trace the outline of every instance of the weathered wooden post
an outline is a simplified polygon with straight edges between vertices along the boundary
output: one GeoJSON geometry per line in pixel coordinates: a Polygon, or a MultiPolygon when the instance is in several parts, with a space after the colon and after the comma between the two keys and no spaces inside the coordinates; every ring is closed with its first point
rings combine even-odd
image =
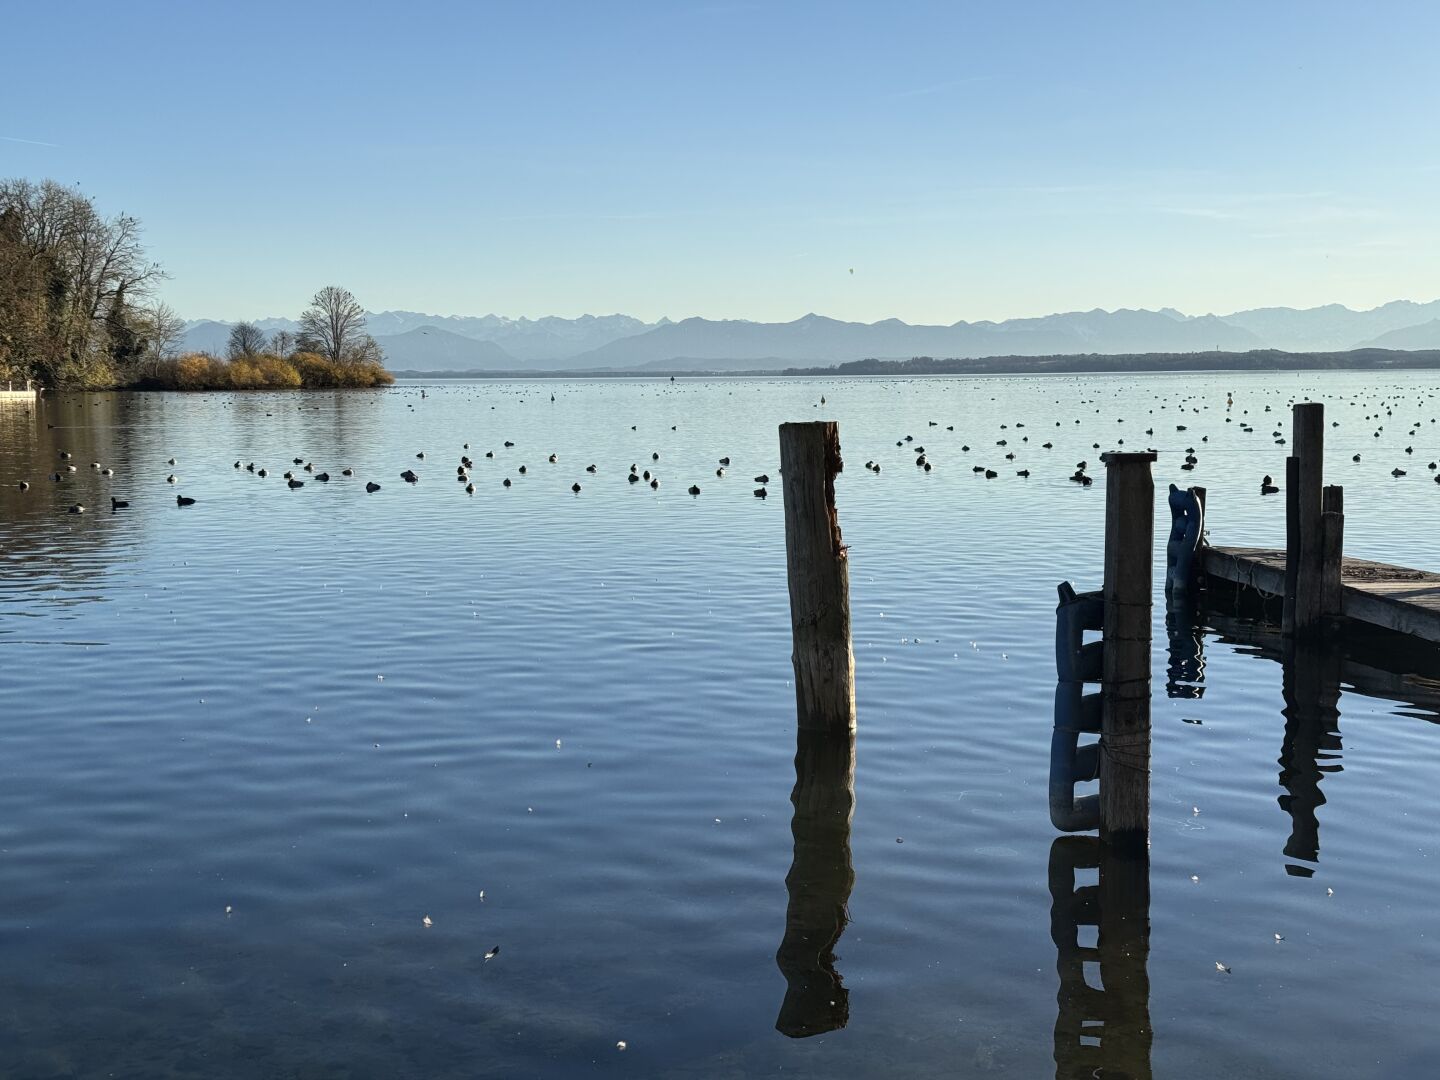
{"type": "Polygon", "coordinates": [[[1300,527],[1299,523],[1300,505],[1299,459],[1292,454],[1286,458],[1285,491],[1286,519],[1286,550],[1284,588],[1282,603],[1282,633],[1288,637],[1294,633],[1296,611],[1295,602],[1300,561],[1299,546],[1300,527]]]}
{"type": "Polygon", "coordinates": [[[1321,523],[1321,543],[1322,565],[1321,571],[1322,613],[1329,618],[1343,615],[1343,584],[1342,580],[1344,515],[1343,510],[1343,488],[1336,484],[1323,487],[1321,523]]]}
{"type": "Polygon", "coordinates": [[[1152,452],[1102,454],[1107,470],[1104,576],[1103,687],[1100,781],[1100,837],[1116,848],[1142,852],[1148,850],[1151,731],[1150,702],[1154,512],[1154,485],[1150,467],[1158,455],[1152,452]]]}
{"type": "Polygon", "coordinates": [[[1324,424],[1324,407],[1322,403],[1305,402],[1294,405],[1292,426],[1298,469],[1297,511],[1294,524],[1298,530],[1297,563],[1295,578],[1293,633],[1304,636],[1314,632],[1323,616],[1323,556],[1322,511],[1324,424]]]}
{"type": "Polygon", "coordinates": [[[854,661],[851,640],[848,581],[848,559],[836,513],[834,478],[843,469],[837,423],[830,421],[782,424],[779,429],[786,541],[798,726],[803,731],[818,731],[841,737],[855,730],[854,661]]]}

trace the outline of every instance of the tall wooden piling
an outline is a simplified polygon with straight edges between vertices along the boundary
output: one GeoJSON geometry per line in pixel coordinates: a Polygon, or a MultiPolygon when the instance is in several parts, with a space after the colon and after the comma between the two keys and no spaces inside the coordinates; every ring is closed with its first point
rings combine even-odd
{"type": "Polygon", "coordinates": [[[1101,838],[1116,848],[1145,851],[1148,845],[1151,732],[1150,699],[1154,514],[1153,452],[1102,454],[1107,470],[1104,595],[1102,731],[1100,776],[1101,838]]]}
{"type": "Polygon", "coordinates": [[[842,539],[835,504],[834,477],[843,469],[837,423],[830,421],[782,424],[779,430],[789,591],[791,610],[798,729],[842,736],[855,730],[854,662],[851,640],[847,551],[842,539]]]}
{"type": "Polygon", "coordinates": [[[1288,636],[1294,633],[1298,567],[1300,563],[1299,544],[1300,527],[1298,523],[1300,502],[1299,461],[1295,455],[1287,456],[1284,488],[1286,512],[1286,551],[1284,585],[1282,601],[1282,632],[1288,636]]]}
{"type": "Polygon", "coordinates": [[[1324,424],[1324,405],[1305,401],[1293,407],[1292,433],[1298,466],[1298,481],[1296,493],[1296,511],[1293,522],[1298,535],[1294,544],[1297,560],[1294,576],[1293,622],[1292,633],[1303,636],[1313,633],[1320,623],[1323,613],[1323,556],[1322,511],[1324,424]]]}
{"type": "Polygon", "coordinates": [[[1321,523],[1321,604],[1323,616],[1336,617],[1343,615],[1343,584],[1342,580],[1344,516],[1343,511],[1343,488],[1336,484],[1323,487],[1321,523]]]}

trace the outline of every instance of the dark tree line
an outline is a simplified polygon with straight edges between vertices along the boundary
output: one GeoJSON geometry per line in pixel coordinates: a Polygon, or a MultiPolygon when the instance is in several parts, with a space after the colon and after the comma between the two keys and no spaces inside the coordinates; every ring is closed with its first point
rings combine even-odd
{"type": "Polygon", "coordinates": [[[16,179],[0,181],[0,378],[34,378],[46,385],[101,387],[127,382],[177,344],[183,327],[170,309],[153,302],[152,289],[163,275],[160,267],[147,258],[140,240],[140,222],[126,214],[105,218],[81,192],[49,180],[38,183],[16,179]]]}

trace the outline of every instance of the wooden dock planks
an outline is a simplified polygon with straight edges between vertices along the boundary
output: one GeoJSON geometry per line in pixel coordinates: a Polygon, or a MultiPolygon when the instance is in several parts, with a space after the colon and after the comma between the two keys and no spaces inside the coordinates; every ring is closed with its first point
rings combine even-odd
{"type": "MultiPolygon", "coordinates": [[[[1347,618],[1440,644],[1440,574],[1347,557],[1343,560],[1341,573],[1342,611],[1347,618]]],[[[1260,548],[1203,547],[1201,552],[1206,575],[1275,595],[1283,595],[1285,588],[1286,554],[1283,550],[1260,548]]]]}

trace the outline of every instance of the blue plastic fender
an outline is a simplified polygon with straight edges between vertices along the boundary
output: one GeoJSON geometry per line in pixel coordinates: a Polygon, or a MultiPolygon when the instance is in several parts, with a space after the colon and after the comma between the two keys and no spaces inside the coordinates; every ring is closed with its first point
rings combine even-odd
{"type": "Polygon", "coordinates": [[[1102,673],[1102,646],[1100,642],[1084,643],[1083,635],[1086,630],[1099,630],[1103,628],[1104,603],[1101,591],[1077,593],[1068,581],[1058,585],[1059,602],[1056,611],[1056,658],[1057,678],[1063,681],[1099,681],[1102,673]]]}
{"type": "Polygon", "coordinates": [[[1166,596],[1192,592],[1195,582],[1196,556],[1203,535],[1203,508],[1192,489],[1180,489],[1172,483],[1169,487],[1168,504],[1172,514],[1172,526],[1167,546],[1166,596]]]}
{"type": "Polygon", "coordinates": [[[1079,735],[1100,732],[1101,693],[1084,693],[1084,682],[1100,680],[1103,664],[1103,643],[1084,643],[1084,631],[1103,629],[1104,602],[1102,592],[1076,593],[1068,581],[1058,587],[1056,638],[1057,685],[1055,697],[1049,780],[1049,806],[1052,823],[1059,831],[1074,832],[1099,828],[1099,795],[1075,797],[1074,784],[1099,778],[1099,742],[1080,745],[1079,735]]]}

